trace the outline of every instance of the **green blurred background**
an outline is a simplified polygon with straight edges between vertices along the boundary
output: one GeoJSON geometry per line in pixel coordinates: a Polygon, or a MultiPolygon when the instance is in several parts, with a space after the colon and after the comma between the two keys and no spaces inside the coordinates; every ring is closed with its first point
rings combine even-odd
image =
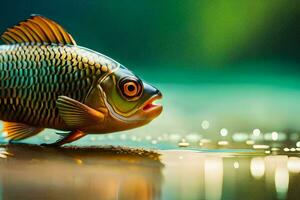
{"type": "Polygon", "coordinates": [[[149,82],[161,89],[164,95],[163,103],[165,108],[161,117],[150,125],[136,130],[130,133],[159,135],[169,133],[187,134],[192,132],[213,138],[219,136],[219,129],[224,128],[229,129],[229,134],[242,131],[251,132],[254,128],[258,128],[265,132],[274,131],[300,130],[299,106],[300,90],[300,1],[274,0],[247,0],[243,1],[233,0],[188,0],[184,1],[166,0],[162,1],[112,0],[108,1],[96,0],[67,0],[37,1],[2,1],[0,30],[4,30],[22,20],[26,19],[32,13],[43,15],[58,22],[71,33],[79,45],[84,46],[108,55],[121,63],[149,82]],[[201,123],[206,120],[210,122],[209,130],[203,130],[201,123]]]}
{"type": "MultiPolygon", "coordinates": [[[[130,68],[140,70],[144,68],[149,68],[157,73],[162,69],[168,68],[169,74],[158,78],[163,82],[173,82],[175,73],[177,78],[189,78],[189,70],[205,70],[219,73],[242,72],[265,73],[269,74],[278,73],[299,73],[300,23],[300,1],[274,0],[250,0],[246,1],[228,0],[220,0],[176,1],[172,0],[156,1],[115,1],[89,0],[83,1],[73,0],[31,1],[8,1],[2,2],[0,29],[3,31],[17,22],[25,19],[32,13],[44,15],[59,22],[72,34],[79,44],[102,52],[114,58],[130,68]]],[[[205,78],[199,74],[199,81],[205,78]]]]}

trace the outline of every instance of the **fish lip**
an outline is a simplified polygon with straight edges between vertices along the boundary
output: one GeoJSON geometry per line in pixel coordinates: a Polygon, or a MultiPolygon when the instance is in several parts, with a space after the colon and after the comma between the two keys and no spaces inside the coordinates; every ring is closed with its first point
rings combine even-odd
{"type": "Polygon", "coordinates": [[[162,99],[162,95],[159,91],[159,93],[153,96],[142,105],[142,110],[147,113],[162,110],[162,105],[158,104],[151,104],[155,101],[159,99],[162,99]]]}

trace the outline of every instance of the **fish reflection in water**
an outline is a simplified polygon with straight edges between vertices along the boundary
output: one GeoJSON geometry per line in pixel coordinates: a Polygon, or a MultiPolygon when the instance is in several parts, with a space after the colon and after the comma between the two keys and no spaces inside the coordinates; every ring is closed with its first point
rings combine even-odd
{"type": "Polygon", "coordinates": [[[162,178],[161,169],[163,166],[158,157],[157,153],[147,151],[130,149],[121,149],[117,147],[97,148],[63,148],[59,149],[43,148],[38,146],[22,145],[10,145],[6,147],[6,151],[14,155],[0,160],[0,195],[0,199],[158,199],[160,195],[161,182],[162,178]]]}

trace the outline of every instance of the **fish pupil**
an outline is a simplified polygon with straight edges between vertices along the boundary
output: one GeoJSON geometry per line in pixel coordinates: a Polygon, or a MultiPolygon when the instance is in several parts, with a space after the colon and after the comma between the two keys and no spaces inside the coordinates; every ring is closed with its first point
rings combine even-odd
{"type": "Polygon", "coordinates": [[[135,90],[135,87],[133,85],[129,85],[128,88],[129,91],[131,92],[135,90]]]}

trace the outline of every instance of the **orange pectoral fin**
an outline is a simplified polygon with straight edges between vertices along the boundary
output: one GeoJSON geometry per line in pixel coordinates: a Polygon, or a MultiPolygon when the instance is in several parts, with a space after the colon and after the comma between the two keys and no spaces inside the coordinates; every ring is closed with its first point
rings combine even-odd
{"type": "Polygon", "coordinates": [[[42,146],[54,147],[58,147],[68,143],[70,143],[79,139],[85,136],[86,134],[83,132],[79,130],[74,130],[69,133],[64,137],[53,143],[49,144],[42,144],[42,146]]]}
{"type": "Polygon", "coordinates": [[[59,115],[61,116],[68,126],[76,128],[80,128],[89,126],[94,124],[103,122],[104,118],[104,114],[103,113],[92,108],[86,105],[71,98],[64,96],[59,96],[56,102],[57,107],[59,111],[59,115]]]}
{"type": "Polygon", "coordinates": [[[12,122],[4,122],[3,125],[3,131],[5,138],[9,139],[11,141],[15,141],[24,139],[32,136],[35,135],[44,130],[44,128],[37,127],[33,127],[25,124],[12,122]]]}

